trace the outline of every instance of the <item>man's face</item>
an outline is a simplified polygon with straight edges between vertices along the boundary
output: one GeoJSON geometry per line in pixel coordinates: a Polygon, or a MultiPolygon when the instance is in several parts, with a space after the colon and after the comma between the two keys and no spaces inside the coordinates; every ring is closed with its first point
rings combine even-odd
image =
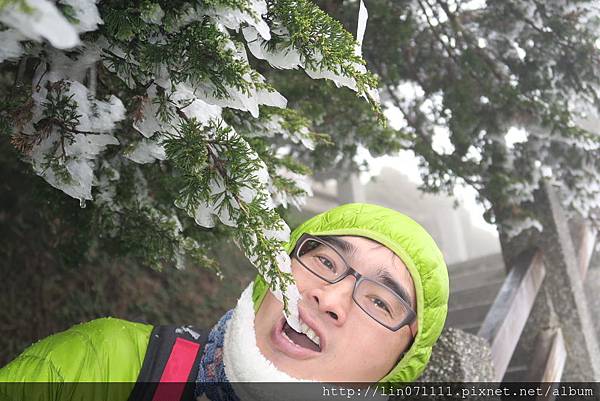
{"type": "MultiPolygon", "coordinates": [[[[405,351],[416,332],[416,318],[410,326],[405,326],[394,332],[375,321],[352,300],[352,292],[356,279],[350,275],[333,285],[318,277],[302,266],[296,258],[292,258],[292,271],[302,298],[299,305],[300,319],[319,336],[320,348],[307,345],[306,340],[298,341],[296,335],[285,336],[290,329],[283,316],[283,305],[268,291],[255,318],[256,338],[259,349],[278,369],[296,378],[320,381],[377,381],[386,375],[396,364],[401,352],[405,351]],[[300,344],[290,343],[288,337],[296,340],[300,344]]],[[[412,306],[416,311],[414,283],[406,267],[394,253],[382,245],[363,237],[341,236],[334,242],[344,241],[347,246],[336,246],[349,265],[362,275],[376,280],[386,273],[407,293],[412,306]]]]}

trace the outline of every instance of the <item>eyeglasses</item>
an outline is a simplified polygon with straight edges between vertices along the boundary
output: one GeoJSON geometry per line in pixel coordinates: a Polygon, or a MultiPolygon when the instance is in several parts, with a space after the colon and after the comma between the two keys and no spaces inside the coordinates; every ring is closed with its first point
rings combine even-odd
{"type": "Polygon", "coordinates": [[[319,238],[310,235],[304,234],[297,243],[293,255],[300,263],[304,267],[319,278],[331,284],[336,284],[351,274],[356,279],[352,295],[353,300],[366,314],[389,330],[396,331],[414,321],[416,314],[407,302],[395,291],[389,287],[373,279],[363,276],[348,264],[336,248],[319,238]]]}

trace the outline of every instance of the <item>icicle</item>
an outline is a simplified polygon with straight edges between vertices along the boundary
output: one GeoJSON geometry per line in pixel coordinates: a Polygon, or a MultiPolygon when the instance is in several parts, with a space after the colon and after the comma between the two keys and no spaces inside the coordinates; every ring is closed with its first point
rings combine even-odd
{"type": "MultiPolygon", "coordinates": [[[[288,286],[286,293],[288,300],[288,313],[284,312],[287,321],[290,327],[297,331],[301,331],[301,325],[299,317],[298,305],[301,299],[301,296],[296,285],[295,284],[288,286]]],[[[282,302],[283,302],[280,292],[275,292],[275,297],[282,302]]]]}
{"type": "Polygon", "coordinates": [[[364,37],[364,35],[368,18],[368,13],[365,5],[364,4],[363,0],[360,0],[359,12],[358,19],[356,41],[357,39],[357,45],[355,49],[355,53],[358,57],[362,55],[362,44],[364,37]]]}
{"type": "Polygon", "coordinates": [[[85,207],[86,209],[86,200],[84,199],[80,199],[80,208],[84,209],[85,207]]]}

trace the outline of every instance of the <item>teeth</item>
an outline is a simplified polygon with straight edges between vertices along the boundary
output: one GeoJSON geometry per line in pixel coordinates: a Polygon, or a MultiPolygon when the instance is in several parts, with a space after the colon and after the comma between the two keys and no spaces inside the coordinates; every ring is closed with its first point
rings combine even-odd
{"type": "MultiPolygon", "coordinates": [[[[315,343],[320,346],[320,338],[304,321],[300,320],[300,332],[306,335],[309,339],[315,343]]],[[[295,344],[285,333],[286,332],[282,332],[283,335],[290,343],[295,344]]]]}
{"type": "Polygon", "coordinates": [[[320,340],[319,338],[313,330],[309,329],[309,330],[306,334],[310,339],[318,345],[320,346],[320,340]]]}
{"type": "Polygon", "coordinates": [[[305,334],[310,339],[318,345],[320,346],[320,339],[312,329],[302,321],[301,320],[300,325],[301,332],[305,334]]]}

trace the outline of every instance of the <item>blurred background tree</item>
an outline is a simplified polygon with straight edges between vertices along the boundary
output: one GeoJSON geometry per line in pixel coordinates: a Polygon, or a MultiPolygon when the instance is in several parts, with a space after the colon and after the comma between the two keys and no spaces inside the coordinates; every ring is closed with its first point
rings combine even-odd
{"type": "MultiPolygon", "coordinates": [[[[592,1],[509,1],[495,2],[473,1],[419,0],[396,1],[372,0],[367,3],[370,16],[362,52],[369,69],[379,76],[383,108],[391,123],[385,128],[376,125],[372,116],[347,93],[335,92],[324,86],[317,89],[299,75],[296,81],[284,79],[297,89],[289,104],[312,116],[313,130],[330,134],[337,149],[344,149],[342,159],[322,151],[321,167],[327,164],[332,171],[348,171],[347,165],[359,169],[353,158],[360,143],[374,156],[393,154],[400,149],[412,151],[419,158],[424,191],[452,193],[457,184],[472,185],[486,210],[484,218],[498,227],[501,238],[509,239],[527,231],[542,229],[533,201],[533,193],[544,179],[559,187],[563,204],[570,213],[581,216],[599,227],[600,186],[598,117],[600,73],[599,5],[592,1]]],[[[350,29],[356,25],[358,1],[324,0],[318,4],[350,29]]]]}

